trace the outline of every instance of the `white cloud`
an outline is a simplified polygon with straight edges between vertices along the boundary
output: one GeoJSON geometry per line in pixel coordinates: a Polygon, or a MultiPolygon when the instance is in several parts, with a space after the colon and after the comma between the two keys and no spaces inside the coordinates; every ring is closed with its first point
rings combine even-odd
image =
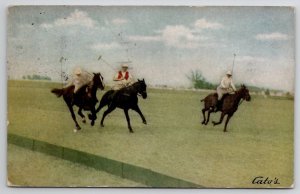
{"type": "Polygon", "coordinates": [[[247,56],[236,56],[235,60],[236,62],[245,63],[261,63],[268,62],[269,60],[263,57],[257,57],[249,56],[245,55],[247,56]]]}
{"type": "Polygon", "coordinates": [[[161,36],[142,36],[139,35],[135,36],[130,36],[126,37],[129,39],[127,40],[133,41],[148,42],[158,41],[162,41],[162,40],[161,36]]]}
{"type": "Polygon", "coordinates": [[[200,37],[193,34],[191,29],[186,27],[182,25],[175,25],[173,26],[167,26],[162,30],[161,34],[162,38],[166,45],[175,47],[180,48],[195,48],[198,46],[198,42],[200,39],[200,37]]]}
{"type": "Polygon", "coordinates": [[[121,18],[116,18],[112,20],[112,23],[115,25],[122,25],[128,23],[128,20],[121,18]]]}
{"type": "Polygon", "coordinates": [[[282,33],[276,32],[272,32],[274,33],[264,34],[258,34],[254,37],[258,40],[268,41],[277,40],[286,40],[288,39],[288,35],[282,33]]]}
{"type": "Polygon", "coordinates": [[[101,50],[99,51],[103,50],[116,49],[121,48],[121,45],[119,43],[115,42],[110,42],[112,43],[98,43],[91,46],[91,48],[98,51],[101,50]]]}
{"type": "Polygon", "coordinates": [[[204,19],[200,19],[195,21],[194,25],[192,27],[188,27],[183,25],[167,25],[164,29],[154,31],[159,35],[149,36],[128,36],[127,38],[132,41],[151,42],[155,41],[159,41],[163,42],[166,46],[178,48],[183,48],[194,49],[202,46],[207,47],[216,47],[219,45],[214,42],[208,42],[209,38],[202,35],[199,31],[201,29],[218,29],[223,28],[222,24],[215,22],[209,22],[204,19]]]}
{"type": "Polygon", "coordinates": [[[197,29],[219,29],[225,27],[221,24],[216,22],[208,22],[206,19],[202,18],[203,19],[199,19],[195,21],[194,26],[197,29]]]}
{"type": "Polygon", "coordinates": [[[44,23],[40,25],[42,27],[48,29],[57,26],[77,26],[75,25],[91,28],[95,27],[96,21],[89,17],[87,13],[77,9],[68,16],[64,18],[60,18],[56,20],[52,23],[44,23]]]}

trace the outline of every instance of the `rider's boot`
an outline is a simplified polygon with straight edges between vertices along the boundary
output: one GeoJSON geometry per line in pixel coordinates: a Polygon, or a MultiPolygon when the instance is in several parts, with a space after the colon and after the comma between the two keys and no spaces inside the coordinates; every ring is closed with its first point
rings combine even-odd
{"type": "Polygon", "coordinates": [[[216,112],[221,109],[222,102],[220,101],[222,100],[218,100],[216,104],[214,112],[216,112]]]}

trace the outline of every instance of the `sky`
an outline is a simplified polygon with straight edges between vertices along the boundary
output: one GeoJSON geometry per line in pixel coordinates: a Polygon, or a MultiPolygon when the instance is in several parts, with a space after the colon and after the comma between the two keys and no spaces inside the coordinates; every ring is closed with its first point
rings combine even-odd
{"type": "Polygon", "coordinates": [[[167,85],[171,87],[190,87],[192,82],[187,78],[191,71],[200,71],[209,82],[219,83],[226,71],[232,69],[234,56],[236,53],[233,72],[233,78],[236,85],[243,84],[254,86],[294,92],[295,44],[294,9],[290,7],[172,7],[153,7],[124,6],[114,7],[92,6],[18,6],[9,8],[8,12],[7,33],[7,52],[8,74],[10,79],[21,79],[23,75],[37,74],[50,76],[54,81],[61,81],[61,70],[70,74],[75,67],[80,66],[91,72],[101,72],[105,82],[111,83],[115,73],[120,67],[121,61],[129,61],[130,70],[135,78],[144,78],[149,85],[167,85]],[[99,56],[103,57],[98,60],[99,56]]]}

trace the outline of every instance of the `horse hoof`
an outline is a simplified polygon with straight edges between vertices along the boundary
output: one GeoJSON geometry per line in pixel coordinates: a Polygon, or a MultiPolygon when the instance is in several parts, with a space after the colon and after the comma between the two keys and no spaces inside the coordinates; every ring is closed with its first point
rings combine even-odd
{"type": "Polygon", "coordinates": [[[142,123],[146,125],[148,123],[146,121],[142,121],[144,122],[142,123]]]}
{"type": "Polygon", "coordinates": [[[134,133],[133,130],[128,131],[131,133],[134,133]]]}
{"type": "Polygon", "coordinates": [[[205,121],[204,121],[200,124],[205,124],[205,121]]]}
{"type": "Polygon", "coordinates": [[[102,124],[99,126],[104,127],[104,125],[102,124]]]}
{"type": "Polygon", "coordinates": [[[94,121],[92,121],[91,124],[91,126],[94,126],[94,121]]]}
{"type": "Polygon", "coordinates": [[[82,122],[85,123],[86,123],[86,119],[82,119],[82,122]]]}
{"type": "Polygon", "coordinates": [[[73,132],[76,133],[77,133],[78,130],[77,129],[73,129],[73,132]]]}

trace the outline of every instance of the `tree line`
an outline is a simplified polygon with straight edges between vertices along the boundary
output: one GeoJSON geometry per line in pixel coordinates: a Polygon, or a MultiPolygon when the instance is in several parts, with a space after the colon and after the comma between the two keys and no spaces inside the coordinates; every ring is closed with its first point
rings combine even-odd
{"type": "Polygon", "coordinates": [[[44,76],[35,74],[31,75],[25,75],[27,76],[23,75],[22,78],[22,79],[33,80],[50,80],[52,79],[48,76],[44,76]]]}

